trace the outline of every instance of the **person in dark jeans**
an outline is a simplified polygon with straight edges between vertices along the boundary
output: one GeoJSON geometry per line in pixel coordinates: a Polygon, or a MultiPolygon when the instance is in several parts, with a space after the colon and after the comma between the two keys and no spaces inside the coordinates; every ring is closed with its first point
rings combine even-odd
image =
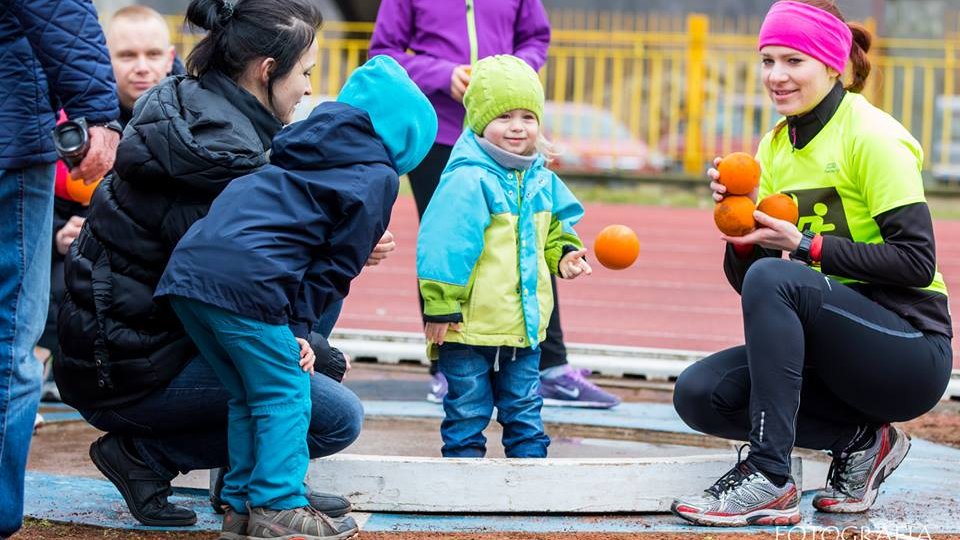
{"type": "MultiPolygon", "coordinates": [[[[461,98],[470,80],[470,65],[482,58],[498,54],[509,54],[519,57],[537,71],[545,64],[551,29],[541,0],[498,0],[477,5],[471,2],[457,4],[423,0],[383,0],[380,5],[370,46],[370,56],[387,53],[404,66],[435,107],[440,124],[436,141],[424,161],[408,175],[420,219],[432,197],[455,142],[463,130],[465,113],[461,98]]],[[[605,391],[585,378],[589,371],[569,367],[560,320],[555,278],[551,278],[555,303],[540,360],[540,391],[546,405],[610,408],[620,403],[619,397],[605,391]]],[[[434,361],[429,368],[432,378],[427,400],[441,404],[448,385],[434,361]]]]}
{"type": "MultiPolygon", "coordinates": [[[[944,278],[937,270],[933,224],[923,191],[921,146],[902,125],[859,95],[869,73],[870,33],[860,25],[848,25],[832,0],[778,1],[770,9],[760,31],[759,47],[763,82],[778,112],[786,118],[762,139],[756,156],[762,171],[760,186],[748,195],[756,200],[773,193],[786,193],[798,203],[798,225],[755,211],[756,229],[742,237],[729,237],[723,265],[728,280],[741,297],[746,344],[711,355],[683,371],[675,385],[674,405],[681,418],[693,429],[724,438],[749,441],[749,455],[702,493],[675,499],[671,510],[681,518],[702,525],[791,525],[800,521],[800,494],[791,473],[790,456],[794,446],[827,451],[833,456],[826,488],[813,495],[813,506],[822,513],[855,513],[867,511],[877,498],[881,484],[903,462],[911,445],[908,434],[891,423],[914,419],[934,407],[946,389],[952,366],[952,327],[944,278]],[[849,61],[853,81],[845,89],[840,79],[849,61]]],[[[728,196],[717,168],[708,171],[716,203],[728,196]]]]}
{"type": "MultiPolygon", "coordinates": [[[[67,293],[59,315],[58,330],[61,353],[54,360],[54,373],[63,401],[77,408],[92,425],[108,433],[90,445],[91,459],[122,494],[134,518],[147,525],[182,526],[196,522],[194,511],[169,503],[170,482],[178,473],[227,466],[227,392],[197,351],[170,308],[151,299],[173,248],[192,223],[204,216],[215,197],[233,180],[265,165],[273,137],[289,120],[306,87],[295,83],[306,76],[299,59],[313,43],[321,18],[312,2],[289,0],[247,0],[239,4],[195,0],[187,10],[190,22],[209,31],[187,58],[188,75],[168,77],[140,96],[119,149],[114,170],[95,191],[85,223],[67,255],[64,271],[67,293]]],[[[362,423],[362,407],[358,397],[330,377],[314,376],[310,382],[311,414],[307,438],[311,458],[341,451],[357,437],[362,423]]],[[[312,507],[331,516],[345,513],[351,506],[342,496],[308,496],[312,507]]]]}

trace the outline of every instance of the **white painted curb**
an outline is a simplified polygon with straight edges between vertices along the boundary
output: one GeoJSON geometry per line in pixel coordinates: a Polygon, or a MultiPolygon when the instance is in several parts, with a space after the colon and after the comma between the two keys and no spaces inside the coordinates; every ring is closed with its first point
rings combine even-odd
{"type": "MultiPolygon", "coordinates": [[[[511,513],[519,512],[546,513],[668,512],[674,498],[702,492],[735,464],[735,456],[727,455],[636,459],[562,458],[528,459],[485,458],[481,459],[372,456],[342,454],[311,461],[306,483],[315,489],[346,494],[356,510],[374,512],[511,513]]],[[[794,456],[792,467],[795,478],[802,479],[805,462],[794,456]]]]}

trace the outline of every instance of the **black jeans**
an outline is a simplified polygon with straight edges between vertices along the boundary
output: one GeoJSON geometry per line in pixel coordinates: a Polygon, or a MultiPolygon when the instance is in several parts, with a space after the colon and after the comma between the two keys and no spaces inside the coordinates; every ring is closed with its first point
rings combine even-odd
{"type": "Polygon", "coordinates": [[[929,411],[943,396],[953,364],[950,339],[944,335],[920,332],[894,313],[844,285],[798,263],[773,258],[756,261],[745,275],[742,300],[746,345],[718,352],[692,365],[681,374],[675,387],[674,404],[681,418],[693,429],[723,438],[750,441],[750,460],[762,470],[779,475],[789,475],[792,447],[839,451],[852,441],[859,427],[909,420],[929,411]]]}
{"type": "MultiPolygon", "coordinates": [[[[449,159],[453,147],[435,143],[420,165],[408,174],[418,213],[418,219],[422,217],[434,193],[438,186],[440,177],[449,159]]],[[[556,278],[551,275],[551,282],[554,298],[554,308],[549,321],[545,342],[541,343],[540,370],[566,364],[568,359],[560,323],[556,278]]],[[[430,366],[430,374],[436,374],[437,370],[436,362],[432,362],[430,366]]],[[[423,309],[423,301],[421,297],[420,302],[421,314],[423,309]]]]}

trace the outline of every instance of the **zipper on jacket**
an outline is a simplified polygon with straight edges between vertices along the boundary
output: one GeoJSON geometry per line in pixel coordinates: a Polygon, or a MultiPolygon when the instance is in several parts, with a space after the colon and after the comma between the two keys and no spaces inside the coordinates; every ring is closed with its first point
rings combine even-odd
{"type": "Polygon", "coordinates": [[[465,0],[466,4],[466,17],[469,47],[470,47],[470,66],[474,65],[478,60],[478,45],[474,7],[474,0],[465,0]]]}

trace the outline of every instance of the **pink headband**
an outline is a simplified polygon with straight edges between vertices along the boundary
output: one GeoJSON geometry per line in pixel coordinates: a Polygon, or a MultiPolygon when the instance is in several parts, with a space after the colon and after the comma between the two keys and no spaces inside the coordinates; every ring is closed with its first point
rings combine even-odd
{"type": "Polygon", "coordinates": [[[839,72],[843,72],[850,54],[852,43],[852,33],[847,24],[829,12],[805,3],[787,0],[781,0],[772,5],[764,20],[760,30],[758,49],[770,45],[785,46],[802,52],[820,61],[839,72]]]}

